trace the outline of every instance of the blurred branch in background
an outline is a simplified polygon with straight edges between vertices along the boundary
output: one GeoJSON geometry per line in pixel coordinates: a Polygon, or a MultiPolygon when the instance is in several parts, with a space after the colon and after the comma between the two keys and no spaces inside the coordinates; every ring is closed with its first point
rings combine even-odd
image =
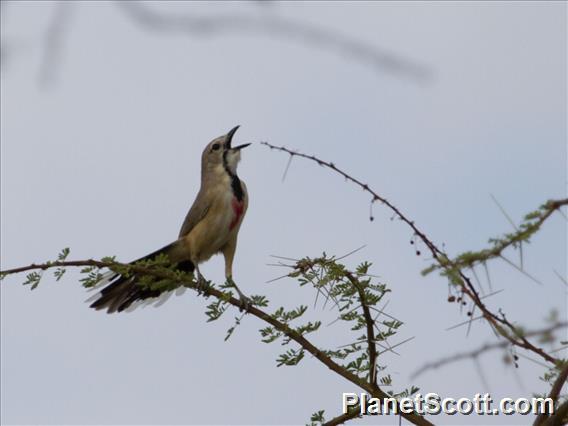
{"type": "Polygon", "coordinates": [[[0,1],[0,19],[1,21],[0,26],[1,30],[0,49],[0,71],[3,73],[9,65],[10,66],[15,57],[19,56],[22,53],[31,50],[32,44],[29,40],[24,40],[20,37],[8,36],[5,29],[6,27],[7,16],[9,16],[8,7],[8,1],[0,1]]]}
{"type": "Polygon", "coordinates": [[[38,81],[41,88],[47,88],[52,85],[57,77],[58,67],[61,65],[64,40],[68,33],[68,29],[71,21],[72,8],[74,7],[73,2],[65,1],[60,1],[55,3],[52,12],[52,17],[45,32],[43,55],[38,76],[38,81]]]}
{"type": "MultiPolygon", "coordinates": [[[[277,16],[271,8],[271,13],[265,13],[260,16],[247,16],[243,14],[216,14],[196,16],[186,13],[167,13],[158,9],[150,2],[143,2],[118,0],[114,3],[125,16],[141,28],[162,33],[181,34],[193,37],[203,37],[245,35],[255,35],[273,38],[285,39],[315,48],[329,50],[371,68],[376,72],[382,73],[387,72],[419,82],[426,82],[433,78],[432,70],[427,66],[383,48],[328,28],[277,16]]],[[[55,83],[62,56],[65,39],[68,35],[72,17],[73,2],[59,1],[53,4],[51,17],[44,33],[42,58],[37,82],[43,89],[55,83]]],[[[6,47],[3,43],[2,50],[3,60],[6,55],[6,47]]],[[[6,2],[2,1],[2,14],[5,14],[6,2]]]]}
{"type": "MultiPolygon", "coordinates": [[[[437,369],[443,366],[466,359],[470,359],[475,360],[480,356],[490,351],[497,349],[505,349],[511,346],[510,342],[504,340],[485,344],[478,348],[471,351],[458,353],[447,357],[442,358],[436,361],[430,362],[425,364],[419,368],[412,374],[412,378],[415,378],[432,369],[437,369]]],[[[553,332],[560,329],[564,329],[568,327],[568,322],[559,322],[543,329],[526,332],[524,337],[535,337],[542,338],[549,335],[553,332]]]]}
{"type": "Polygon", "coordinates": [[[162,32],[186,34],[192,36],[208,37],[218,35],[253,34],[288,39],[315,47],[331,50],[373,68],[379,72],[389,72],[422,81],[432,78],[432,73],[429,68],[416,62],[370,44],[339,33],[337,31],[275,16],[252,17],[240,15],[194,16],[188,14],[184,15],[160,12],[153,8],[147,7],[146,3],[131,1],[117,1],[116,3],[125,13],[129,17],[143,27],[162,32]]]}

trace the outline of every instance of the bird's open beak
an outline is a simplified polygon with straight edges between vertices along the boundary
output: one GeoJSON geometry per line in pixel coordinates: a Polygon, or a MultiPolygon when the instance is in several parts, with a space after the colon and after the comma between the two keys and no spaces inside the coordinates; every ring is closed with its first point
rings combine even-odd
{"type": "Polygon", "coordinates": [[[232,139],[235,133],[239,128],[241,126],[237,125],[227,133],[225,145],[227,149],[231,148],[232,139]]]}
{"type": "Polygon", "coordinates": [[[241,126],[237,125],[227,133],[225,145],[226,149],[231,149],[234,151],[238,151],[250,145],[252,143],[248,143],[237,146],[233,148],[231,148],[232,139],[234,135],[239,128],[241,126]]]}
{"type": "Polygon", "coordinates": [[[252,144],[250,143],[245,143],[247,144],[243,144],[233,148],[231,148],[235,151],[237,151],[242,149],[252,144]]]}

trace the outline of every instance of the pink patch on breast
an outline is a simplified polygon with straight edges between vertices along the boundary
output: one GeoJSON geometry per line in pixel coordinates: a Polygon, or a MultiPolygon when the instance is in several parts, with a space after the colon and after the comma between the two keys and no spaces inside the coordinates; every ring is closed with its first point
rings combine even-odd
{"type": "Polygon", "coordinates": [[[233,198],[232,203],[232,207],[234,214],[233,220],[231,222],[229,228],[231,230],[238,224],[244,213],[244,203],[243,201],[239,201],[235,198],[233,198]]]}

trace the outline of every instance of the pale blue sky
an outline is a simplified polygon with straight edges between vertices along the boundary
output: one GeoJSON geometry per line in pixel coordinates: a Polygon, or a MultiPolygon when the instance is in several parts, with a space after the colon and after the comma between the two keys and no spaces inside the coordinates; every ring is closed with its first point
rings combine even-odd
{"type": "MultiPolygon", "coordinates": [[[[114,255],[127,262],[174,240],[199,186],[199,156],[206,143],[240,123],[237,142],[264,141],[318,154],[364,180],[402,209],[451,254],[485,246],[488,238],[511,228],[490,198],[492,193],[516,221],[547,199],[566,196],[566,4],[541,2],[281,3],[174,3],[149,5],[165,13],[215,17],[227,14],[264,20],[276,17],[321,27],[383,49],[432,72],[427,81],[377,68],[331,49],[312,46],[301,40],[261,33],[231,32],[206,36],[154,32],[137,24],[116,3],[70,3],[60,50],[47,88],[39,83],[45,51],[45,36],[55,6],[49,2],[2,2],[1,145],[1,233],[2,269],[50,259],[68,245],[73,259],[114,255]]],[[[234,313],[217,323],[205,324],[204,302],[188,292],[158,308],[111,316],[88,309],[76,274],[70,273],[59,284],[48,277],[34,293],[19,285],[23,277],[6,279],[2,284],[1,421],[7,424],[305,424],[312,412],[324,408],[330,417],[339,413],[342,393],[358,391],[309,356],[297,368],[274,368],[281,346],[260,344],[258,330],[265,325],[248,317],[229,342],[222,342],[234,313]]],[[[336,176],[306,161],[293,161],[284,183],[281,178],[288,159],[256,143],[244,152],[239,174],[249,187],[251,203],[241,231],[234,278],[247,293],[267,294],[273,307],[312,304],[313,294],[298,290],[292,281],[264,284],[283,272],[267,265],[272,254],[295,257],[327,253],[342,254],[366,243],[367,247],[347,260],[350,267],[365,259],[374,262],[373,271],[391,286],[389,312],[406,322],[397,339],[416,338],[398,349],[402,356],[384,356],[397,389],[414,384],[443,396],[468,397],[488,391],[496,398],[528,396],[547,389],[538,379],[544,369],[525,359],[517,371],[504,367],[499,351],[479,359],[489,387],[483,384],[473,362],[467,361],[429,372],[412,381],[409,376],[424,363],[495,339],[486,324],[476,323],[467,339],[464,328],[448,332],[444,329],[466,319],[446,301],[447,286],[441,278],[419,276],[429,260],[416,257],[409,243],[412,234],[376,204],[374,223],[368,221],[369,197],[336,176]]],[[[556,214],[525,251],[526,269],[545,283],[541,287],[500,262],[490,265],[493,287],[506,289],[489,304],[529,328],[540,327],[553,306],[566,318],[566,289],[553,271],[566,275],[566,221],[556,214]]],[[[525,423],[527,419],[501,418],[433,418],[436,423],[484,424],[525,423]]],[[[329,327],[314,342],[331,346],[347,343],[340,329],[329,327]]],[[[215,258],[201,268],[207,277],[219,283],[223,277],[222,259],[215,258]]],[[[372,419],[379,424],[394,424],[396,419],[372,419]]],[[[332,313],[316,311],[316,316],[331,320],[332,313]]]]}

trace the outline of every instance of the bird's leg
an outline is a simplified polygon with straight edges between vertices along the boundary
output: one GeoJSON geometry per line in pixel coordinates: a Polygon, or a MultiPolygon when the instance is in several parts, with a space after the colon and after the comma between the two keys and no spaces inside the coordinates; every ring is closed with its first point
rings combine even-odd
{"type": "Polygon", "coordinates": [[[197,263],[195,263],[196,282],[198,294],[201,295],[209,286],[209,285],[208,281],[204,278],[199,269],[197,265],[197,263]]]}
{"type": "Polygon", "coordinates": [[[248,311],[251,305],[251,300],[242,292],[234,281],[232,277],[230,275],[226,277],[226,279],[228,284],[235,288],[239,296],[240,304],[240,311],[248,311]]]}

